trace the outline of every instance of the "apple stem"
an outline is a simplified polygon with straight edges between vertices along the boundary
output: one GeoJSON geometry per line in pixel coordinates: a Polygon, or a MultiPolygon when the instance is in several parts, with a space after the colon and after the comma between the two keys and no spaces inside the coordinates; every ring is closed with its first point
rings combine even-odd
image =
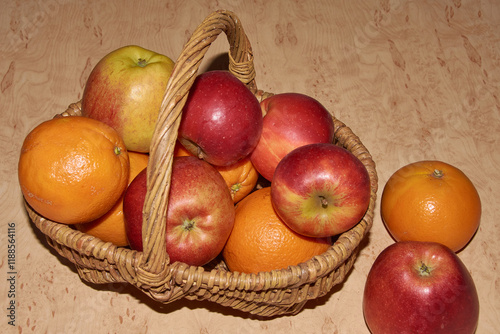
{"type": "Polygon", "coordinates": [[[237,183],[233,185],[230,188],[231,192],[234,193],[238,192],[241,187],[241,183],[237,183]]]}
{"type": "Polygon", "coordinates": [[[328,203],[327,199],[323,196],[319,196],[322,208],[326,209],[328,207],[328,203]]]}
{"type": "Polygon", "coordinates": [[[197,155],[197,156],[199,159],[203,159],[204,156],[202,151],[200,149],[197,155]]]}
{"type": "Polygon", "coordinates": [[[435,169],[433,172],[432,176],[436,178],[442,178],[443,176],[443,171],[438,169],[435,169]]]}
{"type": "Polygon", "coordinates": [[[195,220],[189,219],[184,220],[184,221],[182,226],[185,231],[191,231],[195,226],[195,220]]]}
{"type": "Polygon", "coordinates": [[[141,67],[145,67],[147,64],[147,60],[143,59],[144,58],[139,58],[137,63],[139,67],[140,66],[141,67]]]}
{"type": "Polygon", "coordinates": [[[431,268],[427,266],[427,265],[422,262],[418,269],[419,269],[419,274],[422,276],[429,276],[431,271],[431,268]]]}

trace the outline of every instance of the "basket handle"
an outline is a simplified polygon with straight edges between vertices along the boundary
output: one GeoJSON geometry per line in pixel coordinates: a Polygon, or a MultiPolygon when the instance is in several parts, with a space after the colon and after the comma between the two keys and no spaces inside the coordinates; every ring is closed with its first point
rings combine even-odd
{"type": "Polygon", "coordinates": [[[182,110],[186,102],[188,93],[196,77],[200,64],[210,45],[222,31],[226,34],[230,46],[229,55],[229,70],[253,92],[257,92],[253,62],[253,56],[250,44],[238,17],[230,11],[218,10],[210,15],[200,24],[184,47],[175,65],[167,86],[157,121],[150,148],[150,155],[147,174],[147,193],[143,209],[143,225],[142,229],[143,249],[142,257],[137,272],[137,282],[139,286],[147,286],[151,289],[160,292],[169,286],[168,268],[169,258],[166,249],[165,233],[166,229],[166,216],[172,168],[173,153],[181,118],[182,110]]]}

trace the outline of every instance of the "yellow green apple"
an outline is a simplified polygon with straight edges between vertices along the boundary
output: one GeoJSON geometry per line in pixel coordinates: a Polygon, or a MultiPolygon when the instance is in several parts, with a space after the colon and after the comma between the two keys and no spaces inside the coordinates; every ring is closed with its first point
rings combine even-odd
{"type": "Polygon", "coordinates": [[[149,152],[150,145],[156,122],[167,84],[175,64],[169,57],[135,45],[130,45],[115,50],[103,57],[93,69],[87,81],[82,98],[82,115],[99,120],[114,128],[122,137],[128,150],[145,153],[149,152]]]}

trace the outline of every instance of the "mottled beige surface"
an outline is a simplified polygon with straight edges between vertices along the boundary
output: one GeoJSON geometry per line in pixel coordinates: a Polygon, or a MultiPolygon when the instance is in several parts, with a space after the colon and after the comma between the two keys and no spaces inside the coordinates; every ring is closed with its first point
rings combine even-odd
{"type": "MultiPolygon", "coordinates": [[[[116,285],[94,286],[82,282],[71,265],[53,252],[30,222],[23,207],[16,172],[18,155],[23,138],[37,124],[63,111],[68,104],[80,99],[87,76],[97,61],[109,51],[127,44],[138,44],[176,58],[191,32],[212,11],[220,8],[233,10],[240,18],[254,49],[258,85],[261,89],[277,93],[291,91],[305,93],[317,98],[357,133],[373,155],[379,175],[381,190],[390,175],[404,164],[423,159],[438,159],[459,167],[473,180],[484,204],[481,225],[474,239],[459,255],[471,272],[477,285],[481,306],[478,333],[498,333],[500,326],[499,230],[500,164],[500,2],[494,0],[472,1],[449,0],[435,1],[370,0],[340,1],[263,1],[191,1],[76,1],[72,0],[16,1],[0,0],[0,145],[1,149],[0,228],[0,333],[368,333],[361,311],[362,292],[367,273],[377,254],[392,242],[380,219],[378,204],[374,226],[347,281],[330,294],[310,304],[298,315],[267,319],[250,316],[206,302],[182,301],[164,305],[150,301],[135,289],[116,285]],[[16,321],[17,329],[7,325],[7,225],[10,221],[16,224],[16,321]]],[[[213,43],[202,69],[227,49],[227,42],[222,38],[213,43]]]]}

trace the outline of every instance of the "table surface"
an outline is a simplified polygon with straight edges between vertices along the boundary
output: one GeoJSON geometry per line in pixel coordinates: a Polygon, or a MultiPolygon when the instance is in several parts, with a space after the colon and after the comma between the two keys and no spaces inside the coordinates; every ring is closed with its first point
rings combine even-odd
{"type": "MultiPolygon", "coordinates": [[[[368,272],[376,256],[393,241],[382,224],[377,201],[374,224],[352,270],[340,289],[308,304],[299,314],[269,319],[240,313],[213,303],[182,300],[166,305],[153,302],[135,288],[112,284],[94,285],[82,282],[70,262],[56,254],[30,221],[24,208],[16,174],[18,157],[23,139],[35,125],[63,111],[71,103],[79,100],[91,69],[102,56],[121,46],[135,44],[160,52],[176,59],[189,36],[208,14],[217,9],[233,10],[239,17],[253,47],[258,88],[271,92],[300,92],[317,98],[357,134],[373,155],[379,178],[379,193],[392,173],[405,164],[426,159],[445,161],[462,169],[477,187],[483,204],[480,228],[470,244],[458,254],[473,276],[479,294],[481,310],[477,333],[497,333],[500,326],[499,226],[500,156],[500,2],[495,0],[445,1],[362,0],[346,1],[210,1],[206,0],[162,1],[1,1],[0,24],[0,108],[1,186],[0,191],[1,233],[1,327],[3,333],[160,333],[368,333],[361,307],[363,287],[368,272]],[[7,223],[15,223],[16,261],[16,296],[7,297],[7,223]],[[6,309],[12,299],[16,305],[16,329],[7,324],[6,309]]],[[[219,38],[211,47],[201,67],[202,72],[228,50],[226,38],[219,38]]]]}

